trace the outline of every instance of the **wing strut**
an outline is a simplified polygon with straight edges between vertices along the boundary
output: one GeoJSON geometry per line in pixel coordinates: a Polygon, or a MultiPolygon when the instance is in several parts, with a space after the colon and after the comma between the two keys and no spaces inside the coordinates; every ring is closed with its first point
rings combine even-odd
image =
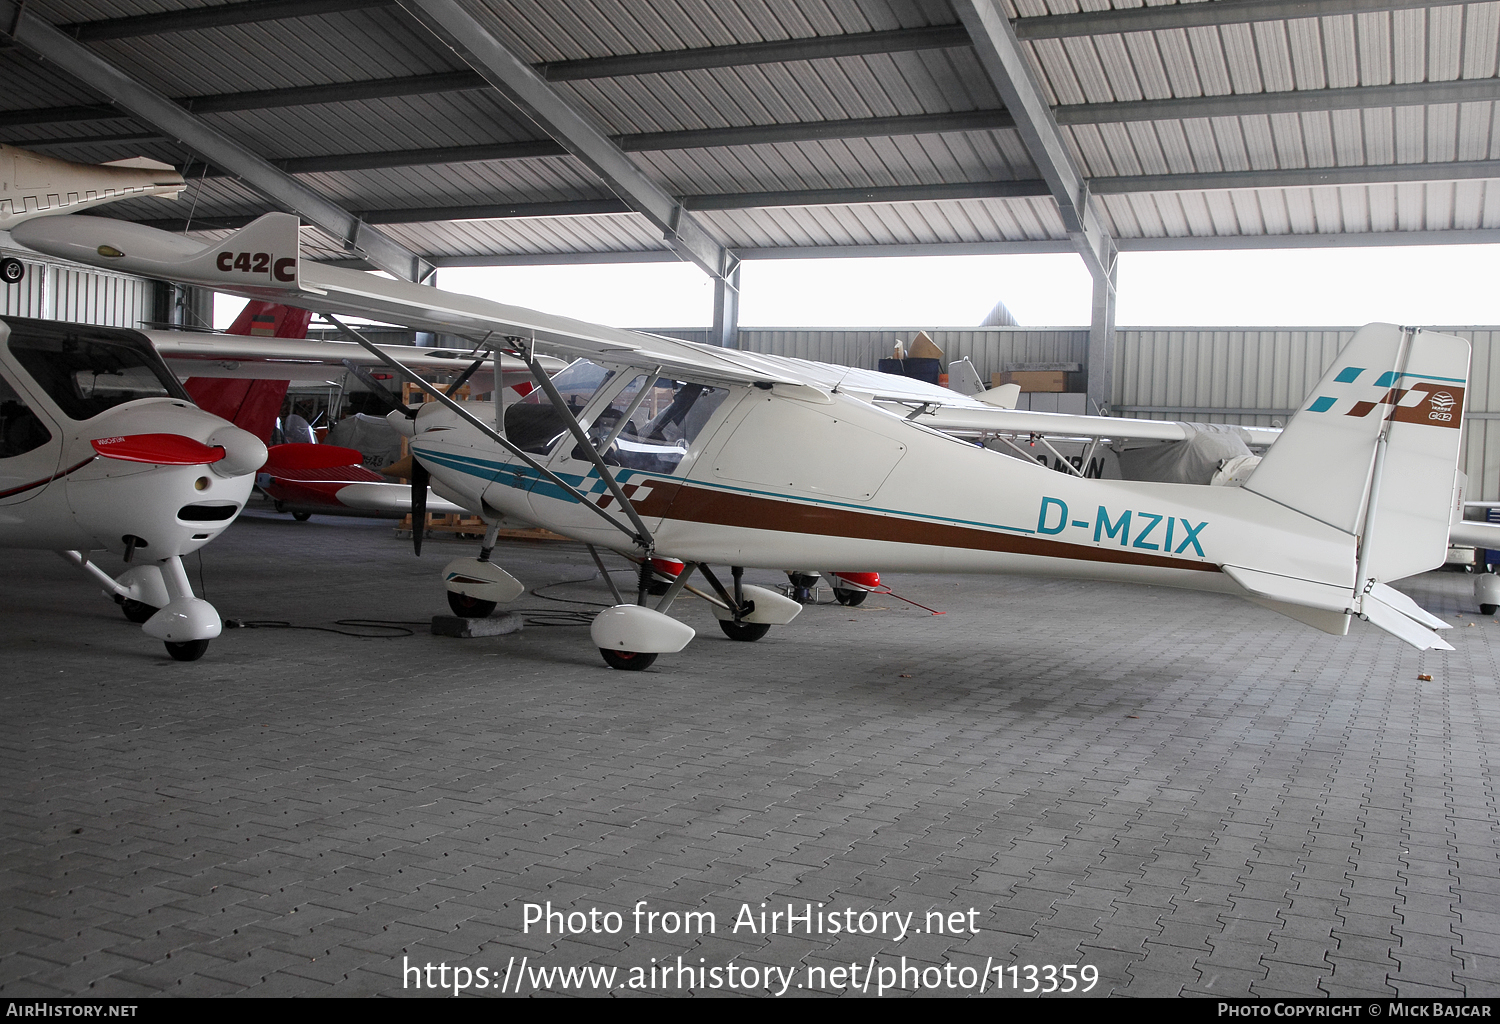
{"type": "MultiPolygon", "coordinates": [[[[495,430],[475,417],[436,386],[423,380],[404,365],[333,315],[323,314],[339,331],[360,345],[402,376],[406,380],[420,388],[517,458],[568,493],[585,507],[590,509],[649,553],[653,547],[649,533],[637,534],[614,516],[591,501],[582,493],[542,465],[495,430]]],[[[545,372],[528,352],[525,358],[533,374],[549,384],[545,372]]],[[[627,501],[623,504],[638,523],[633,506],[627,501]]],[[[563,404],[563,409],[572,425],[576,426],[576,421],[563,404]]],[[[606,482],[613,485],[613,477],[606,476],[606,482]]]]}
{"type": "Polygon", "coordinates": [[[654,548],[654,540],[629,499],[624,493],[600,454],[594,447],[583,428],[550,379],[535,360],[534,353],[524,345],[524,339],[509,336],[508,341],[512,342],[554,407],[565,420],[571,433],[636,529],[635,542],[644,549],[648,557],[654,548]]]}

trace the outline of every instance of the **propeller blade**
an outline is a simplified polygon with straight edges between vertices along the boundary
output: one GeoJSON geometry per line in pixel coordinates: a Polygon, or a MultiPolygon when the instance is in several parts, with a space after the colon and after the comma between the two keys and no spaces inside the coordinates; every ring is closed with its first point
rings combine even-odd
{"type": "Polygon", "coordinates": [[[426,510],[430,473],[417,458],[411,458],[411,482],[412,534],[415,555],[420,556],[425,528],[426,510]]]}
{"type": "Polygon", "coordinates": [[[211,446],[187,437],[175,434],[156,433],[109,437],[91,440],[92,447],[101,456],[116,460],[161,465],[208,465],[224,459],[227,453],[223,447],[211,446]]]}
{"type": "Polygon", "coordinates": [[[262,471],[274,475],[281,470],[316,470],[361,465],[363,461],[362,453],[353,449],[334,445],[290,443],[272,446],[268,451],[268,457],[262,471]]]}

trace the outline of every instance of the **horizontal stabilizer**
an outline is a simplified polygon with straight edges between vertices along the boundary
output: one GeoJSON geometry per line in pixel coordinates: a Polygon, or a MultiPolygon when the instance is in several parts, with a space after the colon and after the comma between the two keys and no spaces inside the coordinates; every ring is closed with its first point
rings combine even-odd
{"type": "Polygon", "coordinates": [[[1222,570],[1251,595],[1273,601],[1298,605],[1320,610],[1342,613],[1350,608],[1352,596],[1348,588],[1234,566],[1225,565],[1222,570]]]}
{"type": "Polygon", "coordinates": [[[1252,603],[1283,615],[1335,636],[1347,636],[1351,614],[1313,608],[1306,606],[1251,596],[1246,599],[1252,603]]]}
{"type": "Polygon", "coordinates": [[[1431,630],[1407,617],[1403,612],[1385,603],[1372,593],[1364,596],[1362,607],[1363,616],[1374,625],[1421,650],[1455,650],[1452,646],[1431,630]]]}
{"type": "Polygon", "coordinates": [[[1500,523],[1492,523],[1466,520],[1451,525],[1449,531],[1449,544],[1469,546],[1491,549],[1500,549],[1500,523]]]}
{"type": "Polygon", "coordinates": [[[1372,597],[1400,612],[1419,623],[1431,629],[1451,629],[1452,625],[1443,621],[1422,608],[1407,595],[1384,584],[1376,583],[1367,597],[1372,597]]]}

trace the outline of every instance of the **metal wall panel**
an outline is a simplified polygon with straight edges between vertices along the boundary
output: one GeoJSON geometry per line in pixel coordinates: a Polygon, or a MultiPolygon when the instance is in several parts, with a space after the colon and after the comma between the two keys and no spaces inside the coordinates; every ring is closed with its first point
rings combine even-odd
{"type": "MultiPolygon", "coordinates": [[[[1119,414],[1162,419],[1188,419],[1256,425],[1281,425],[1306,397],[1355,331],[1351,329],[1121,330],[1118,336],[1114,402],[1119,414]]],[[[1467,496],[1475,500],[1500,500],[1500,327],[1444,327],[1436,329],[1468,339],[1473,347],[1471,377],[1467,400],[1465,442],[1459,464],[1469,477],[1467,496]]]]}
{"type": "Polygon", "coordinates": [[[145,279],[57,265],[20,252],[7,254],[21,258],[26,267],[25,277],[16,285],[0,286],[0,314],[60,320],[96,325],[137,328],[150,316],[154,283],[145,279]]]}
{"type": "MultiPolygon", "coordinates": [[[[1353,337],[1355,328],[1138,328],[1118,331],[1112,411],[1127,417],[1178,419],[1266,426],[1283,425],[1333,363],[1340,349],[1353,337]]],[[[1500,327],[1445,327],[1437,329],[1468,339],[1474,347],[1462,467],[1469,476],[1468,496],[1476,500],[1500,500],[1500,327]]],[[[984,379],[1010,362],[1086,362],[1086,329],[985,328],[927,331],[949,361],[968,356],[984,379]]],[[[747,350],[874,369],[877,360],[890,354],[896,340],[909,343],[917,328],[878,330],[741,330],[741,346],[747,350]]],[[[706,342],[707,331],[657,330],[661,334],[706,342]]]]}

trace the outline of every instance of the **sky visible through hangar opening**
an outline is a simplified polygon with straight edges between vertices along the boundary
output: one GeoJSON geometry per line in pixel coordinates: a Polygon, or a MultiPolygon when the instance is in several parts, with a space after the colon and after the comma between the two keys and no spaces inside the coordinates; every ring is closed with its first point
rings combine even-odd
{"type": "MultiPolygon", "coordinates": [[[[1125,253],[1120,257],[1118,326],[1355,326],[1374,321],[1433,326],[1500,325],[1500,245],[1435,246],[1125,253]]],[[[1090,320],[1091,283],[1079,257],[1063,254],[749,261],[743,264],[740,327],[961,327],[979,325],[996,302],[1003,300],[1023,327],[1085,326],[1090,320]]],[[[713,289],[707,276],[684,262],[561,266],[444,269],[438,275],[440,287],[581,319],[620,327],[703,328],[712,323],[713,289]]],[[[221,296],[216,308],[216,327],[225,328],[243,303],[221,296]]]]}

